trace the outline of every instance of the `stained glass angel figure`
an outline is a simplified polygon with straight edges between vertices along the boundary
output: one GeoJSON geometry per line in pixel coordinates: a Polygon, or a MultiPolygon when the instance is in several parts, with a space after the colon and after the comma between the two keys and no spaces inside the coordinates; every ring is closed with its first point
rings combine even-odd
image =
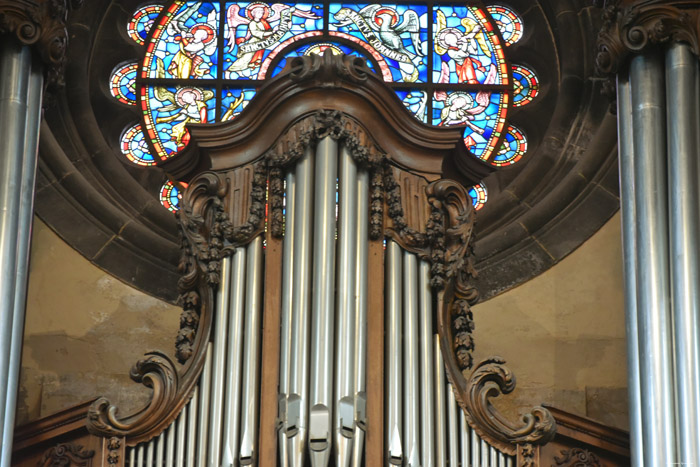
{"type": "Polygon", "coordinates": [[[348,8],[343,8],[334,15],[339,22],[336,26],[341,27],[354,23],[362,33],[373,48],[386,57],[398,62],[404,82],[416,82],[419,76],[416,61],[424,56],[420,39],[420,19],[418,13],[411,9],[407,9],[402,16],[393,8],[376,4],[371,4],[357,12],[348,8]],[[410,34],[413,52],[407,49],[401,36],[406,33],[410,34]]]}
{"type": "MultiPolygon", "coordinates": [[[[434,48],[439,55],[446,55],[453,60],[458,83],[480,84],[476,71],[487,72],[487,67],[477,58],[479,55],[492,56],[492,52],[485,37],[481,25],[475,20],[468,18],[462,18],[461,23],[464,31],[454,27],[446,27],[446,21],[444,13],[438,9],[437,14],[436,34],[434,48]]],[[[442,63],[443,70],[448,66],[447,62],[442,63]]]]}
{"type": "Polygon", "coordinates": [[[241,8],[238,4],[234,4],[229,7],[227,13],[227,21],[229,29],[229,52],[233,51],[236,46],[238,47],[236,59],[226,71],[229,78],[234,78],[238,75],[250,76],[261,64],[265,50],[270,48],[281,40],[291,28],[293,16],[310,19],[317,19],[321,18],[312,12],[300,10],[292,6],[281,4],[270,5],[266,3],[256,2],[246,6],[243,17],[240,13],[241,8]],[[236,29],[242,25],[247,25],[247,31],[244,37],[236,37],[236,29]]]}
{"type": "Polygon", "coordinates": [[[204,68],[204,60],[201,55],[211,55],[216,49],[217,12],[213,9],[207,16],[206,22],[199,22],[189,28],[186,23],[196,14],[200,5],[199,3],[193,3],[168,24],[168,32],[179,45],[179,49],[168,66],[168,73],[177,78],[184,79],[200,77],[207,73],[208,69],[204,68]]]}
{"type": "Polygon", "coordinates": [[[209,90],[204,90],[197,87],[183,87],[174,92],[162,87],[156,87],[154,90],[155,98],[162,102],[168,102],[170,103],[157,109],[159,114],[170,114],[156,117],[156,123],[163,123],[178,122],[172,126],[170,131],[172,140],[176,143],[179,149],[184,147],[188,144],[190,136],[185,127],[189,123],[208,123],[207,111],[208,110],[206,102],[214,97],[214,92],[209,90]]]}

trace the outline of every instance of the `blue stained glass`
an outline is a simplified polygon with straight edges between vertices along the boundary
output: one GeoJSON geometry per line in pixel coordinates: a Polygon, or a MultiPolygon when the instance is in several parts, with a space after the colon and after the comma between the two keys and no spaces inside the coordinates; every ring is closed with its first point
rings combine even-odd
{"type": "Polygon", "coordinates": [[[371,61],[366,56],[352,48],[346,45],[334,42],[321,42],[317,43],[307,44],[296,49],[286,54],[268,77],[274,76],[281,72],[286,65],[289,58],[313,54],[317,54],[321,55],[325,50],[330,49],[334,55],[339,55],[343,54],[355,56],[364,59],[369,68],[376,73],[378,72],[371,61]]]}
{"type": "Polygon", "coordinates": [[[256,93],[256,89],[226,88],[222,89],[222,98],[221,121],[226,121],[234,118],[245,108],[256,93]]]}
{"type": "Polygon", "coordinates": [[[371,4],[342,4],[336,3],[329,6],[329,30],[332,34],[352,41],[383,56],[393,81],[398,82],[427,82],[427,7],[423,5],[371,4]]]}
{"type": "Polygon", "coordinates": [[[166,153],[170,155],[184,148],[189,142],[189,133],[185,128],[188,123],[210,123],[215,121],[215,113],[216,103],[215,92],[211,89],[187,86],[189,87],[153,87],[149,89],[149,101],[151,120],[155,125],[156,136],[166,153]]]}
{"type": "Polygon", "coordinates": [[[226,5],[226,15],[224,55],[224,77],[230,79],[260,79],[259,72],[270,64],[265,62],[272,52],[290,40],[299,40],[306,37],[312,32],[323,31],[323,5],[298,3],[292,4],[253,2],[251,3],[230,3],[226,5]]]}
{"type": "Polygon", "coordinates": [[[468,191],[469,196],[472,200],[472,203],[476,211],[482,209],[488,199],[488,193],[486,187],[483,183],[477,185],[472,187],[468,191]]]}
{"type": "Polygon", "coordinates": [[[433,124],[441,126],[466,125],[464,135],[466,147],[478,158],[488,154],[500,135],[499,130],[499,125],[504,120],[498,116],[502,111],[501,101],[502,95],[498,93],[478,92],[465,92],[459,91],[450,93],[436,92],[433,106],[433,124]]]}
{"type": "Polygon", "coordinates": [[[435,83],[503,84],[507,79],[507,74],[501,48],[494,47],[493,41],[499,39],[493,33],[493,27],[485,20],[481,11],[464,6],[436,6],[434,13],[434,24],[433,28],[434,40],[433,79],[435,83]]]}
{"type": "Polygon", "coordinates": [[[410,112],[419,120],[424,123],[427,123],[427,108],[428,94],[426,91],[418,90],[397,90],[395,91],[399,98],[407,109],[410,112]]]}
{"type": "Polygon", "coordinates": [[[178,10],[168,25],[156,45],[149,75],[152,78],[211,79],[218,77],[217,33],[219,22],[219,3],[186,2],[178,10]]]}

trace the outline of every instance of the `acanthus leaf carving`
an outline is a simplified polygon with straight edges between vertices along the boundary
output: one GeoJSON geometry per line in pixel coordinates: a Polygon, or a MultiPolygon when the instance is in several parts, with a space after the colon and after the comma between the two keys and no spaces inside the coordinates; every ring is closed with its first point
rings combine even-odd
{"type": "Polygon", "coordinates": [[[59,443],[46,451],[38,464],[41,467],[72,467],[70,466],[82,467],[91,465],[91,460],[95,454],[95,450],[85,450],[83,446],[71,443],[59,443]]]}
{"type": "Polygon", "coordinates": [[[46,68],[47,84],[63,86],[63,73],[66,57],[66,50],[68,42],[68,33],[66,29],[66,23],[69,11],[80,7],[83,1],[53,0],[0,0],[0,35],[13,34],[21,44],[31,46],[36,50],[46,68]]]}
{"type": "Polygon", "coordinates": [[[299,82],[303,82],[323,87],[336,87],[339,79],[357,83],[366,82],[368,75],[373,73],[367,66],[364,60],[358,57],[350,55],[335,56],[331,50],[327,49],[320,55],[314,54],[296,57],[290,59],[289,71],[292,81],[299,82]]]}
{"type": "Polygon", "coordinates": [[[580,448],[572,448],[570,449],[561,451],[561,457],[555,456],[554,459],[556,463],[556,466],[577,467],[601,467],[602,465],[597,455],[588,450],[580,448]]]}
{"type": "Polygon", "coordinates": [[[671,42],[686,42],[696,55],[700,54],[700,0],[685,1],[645,0],[624,7],[620,0],[611,0],[606,3],[602,16],[603,24],[597,38],[596,70],[599,74],[608,78],[603,87],[603,92],[614,100],[615,93],[614,76],[624,69],[632,55],[671,42]]]}

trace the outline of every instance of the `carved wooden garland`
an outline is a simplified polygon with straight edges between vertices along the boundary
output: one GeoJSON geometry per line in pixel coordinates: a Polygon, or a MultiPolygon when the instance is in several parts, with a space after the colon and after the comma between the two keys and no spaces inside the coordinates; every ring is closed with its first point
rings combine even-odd
{"type": "Polygon", "coordinates": [[[470,199],[464,187],[451,180],[439,180],[430,184],[426,190],[432,209],[431,217],[426,229],[431,246],[432,276],[431,284],[438,292],[438,329],[448,376],[454,387],[457,399],[471,427],[491,445],[511,455],[515,455],[517,446],[529,443],[544,444],[553,438],[556,428],[554,419],[548,410],[538,406],[523,418],[524,425],[517,426],[506,420],[490,402],[491,398],[512,392],[515,388],[515,377],[499,357],[489,358],[479,363],[470,374],[466,372],[473,366],[471,352],[475,346],[471,334],[474,327],[473,318],[470,306],[478,302],[478,292],[472,284],[476,274],[471,258],[471,250],[475,213],[470,199]]]}

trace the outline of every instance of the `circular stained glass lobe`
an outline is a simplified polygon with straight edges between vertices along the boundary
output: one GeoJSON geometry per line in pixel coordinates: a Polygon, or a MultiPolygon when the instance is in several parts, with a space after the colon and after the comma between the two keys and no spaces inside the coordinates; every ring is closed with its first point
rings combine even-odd
{"type": "Polygon", "coordinates": [[[501,167],[511,165],[519,161],[527,151],[527,140],[523,132],[513,126],[509,126],[502,147],[491,162],[493,166],[501,167]]]}
{"type": "Polygon", "coordinates": [[[518,15],[509,8],[499,5],[492,5],[487,7],[487,10],[495,21],[507,46],[515,44],[523,36],[523,21],[518,15]]]}
{"type": "Polygon", "coordinates": [[[127,25],[127,31],[130,37],[136,42],[141,45],[143,45],[153,24],[163,8],[161,5],[146,5],[136,10],[136,11],[127,25]]]}
{"type": "Polygon", "coordinates": [[[110,89],[111,95],[123,103],[129,105],[135,105],[136,103],[135,83],[138,65],[136,62],[119,66],[113,71],[110,80],[110,89]]]}
{"type": "Polygon", "coordinates": [[[145,137],[140,124],[137,124],[124,131],[121,138],[121,143],[120,145],[122,153],[132,162],[138,165],[145,166],[151,166],[155,165],[155,161],[149,150],[145,137]]]}
{"type": "Polygon", "coordinates": [[[486,203],[488,196],[486,186],[482,183],[474,186],[469,189],[468,193],[472,200],[473,205],[476,211],[481,210],[486,203]]]}
{"type": "Polygon", "coordinates": [[[517,65],[513,67],[513,82],[514,88],[513,101],[513,105],[517,107],[525,105],[531,102],[539,93],[539,82],[534,72],[523,66],[517,65]]]}
{"type": "MultiPolygon", "coordinates": [[[[172,212],[178,211],[180,208],[180,204],[182,197],[182,193],[180,189],[171,181],[167,181],[161,188],[160,193],[160,201],[163,206],[167,209],[172,212]]],[[[186,188],[186,184],[180,183],[182,187],[186,188]]]]}

